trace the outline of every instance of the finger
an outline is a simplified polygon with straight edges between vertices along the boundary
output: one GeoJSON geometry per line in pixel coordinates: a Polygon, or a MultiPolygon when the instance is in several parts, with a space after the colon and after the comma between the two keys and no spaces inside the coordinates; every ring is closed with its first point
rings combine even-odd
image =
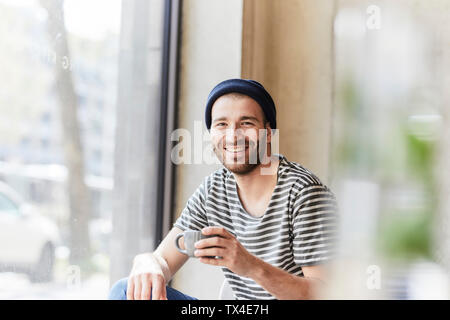
{"type": "Polygon", "coordinates": [[[217,236],[218,237],[213,237],[200,240],[195,243],[195,247],[198,248],[214,247],[220,247],[225,248],[226,246],[226,239],[222,238],[217,236]]]}
{"type": "Polygon", "coordinates": [[[151,296],[152,284],[151,278],[148,276],[142,277],[142,282],[141,299],[144,300],[150,300],[151,296]]]}
{"type": "Polygon", "coordinates": [[[205,235],[218,235],[224,238],[228,239],[232,237],[233,237],[226,229],[222,227],[218,227],[210,226],[211,227],[206,227],[202,229],[202,233],[205,235]]]}
{"type": "Polygon", "coordinates": [[[142,285],[139,275],[135,282],[134,295],[134,300],[139,300],[141,299],[141,295],[142,285]]]}
{"type": "Polygon", "coordinates": [[[160,275],[154,275],[152,279],[152,300],[161,300],[163,295],[163,286],[165,290],[165,283],[163,279],[160,275]]]}
{"type": "Polygon", "coordinates": [[[217,266],[225,266],[225,263],[223,259],[212,258],[202,257],[198,260],[202,263],[217,266]]]}
{"type": "Polygon", "coordinates": [[[168,300],[167,295],[166,285],[163,285],[162,291],[162,295],[161,299],[164,300],[168,300]]]}
{"type": "Polygon", "coordinates": [[[129,277],[127,283],[127,300],[134,300],[134,277],[129,277]]]}
{"type": "Polygon", "coordinates": [[[213,257],[218,256],[222,257],[225,256],[226,250],[222,248],[213,247],[213,248],[200,249],[196,250],[195,249],[194,255],[197,257],[213,257]]]}

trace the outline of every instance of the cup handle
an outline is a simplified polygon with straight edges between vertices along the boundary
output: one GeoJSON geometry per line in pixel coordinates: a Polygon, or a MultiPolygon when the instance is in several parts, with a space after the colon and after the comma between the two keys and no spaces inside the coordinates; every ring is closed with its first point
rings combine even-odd
{"type": "Polygon", "coordinates": [[[188,254],[186,250],[181,249],[179,246],[179,239],[184,236],[184,233],[180,233],[176,236],[175,241],[175,245],[178,251],[182,253],[187,255],[188,254]]]}

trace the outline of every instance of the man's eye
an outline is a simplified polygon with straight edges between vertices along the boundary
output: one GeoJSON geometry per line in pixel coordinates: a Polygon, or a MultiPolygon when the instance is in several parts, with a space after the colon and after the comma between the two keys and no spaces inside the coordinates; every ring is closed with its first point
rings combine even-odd
{"type": "Polygon", "coordinates": [[[244,125],[253,125],[253,123],[251,122],[246,121],[241,123],[244,125]]]}
{"type": "Polygon", "coordinates": [[[222,122],[218,123],[217,122],[216,126],[225,126],[226,124],[222,122]]]}

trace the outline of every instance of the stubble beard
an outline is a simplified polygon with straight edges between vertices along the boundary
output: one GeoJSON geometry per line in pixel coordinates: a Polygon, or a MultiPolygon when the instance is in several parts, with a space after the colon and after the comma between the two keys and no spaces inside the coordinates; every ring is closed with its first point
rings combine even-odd
{"type": "MultiPolygon", "coordinates": [[[[224,167],[226,168],[234,174],[243,175],[247,174],[253,171],[261,165],[260,152],[260,148],[261,144],[259,140],[256,143],[256,147],[251,145],[251,143],[248,144],[248,148],[245,153],[245,161],[242,161],[242,159],[233,159],[236,161],[226,161],[227,157],[226,152],[221,145],[217,149],[215,145],[213,149],[216,155],[224,167]]],[[[247,142],[245,145],[247,146],[247,142]]]]}

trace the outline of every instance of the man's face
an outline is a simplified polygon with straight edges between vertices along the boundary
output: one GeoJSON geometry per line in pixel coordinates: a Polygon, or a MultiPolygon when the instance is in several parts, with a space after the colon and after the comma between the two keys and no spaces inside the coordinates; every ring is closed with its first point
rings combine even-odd
{"type": "Polygon", "coordinates": [[[260,131],[270,127],[268,121],[264,127],[264,115],[262,110],[258,103],[250,97],[244,96],[235,97],[229,95],[225,95],[216,100],[212,108],[211,117],[211,126],[210,133],[215,154],[225,167],[234,173],[241,174],[245,174],[255,169],[262,162],[258,155],[262,148],[267,148],[267,143],[270,141],[270,130],[267,130],[269,134],[265,135],[261,135],[262,140],[260,141],[260,135],[260,131]]]}

